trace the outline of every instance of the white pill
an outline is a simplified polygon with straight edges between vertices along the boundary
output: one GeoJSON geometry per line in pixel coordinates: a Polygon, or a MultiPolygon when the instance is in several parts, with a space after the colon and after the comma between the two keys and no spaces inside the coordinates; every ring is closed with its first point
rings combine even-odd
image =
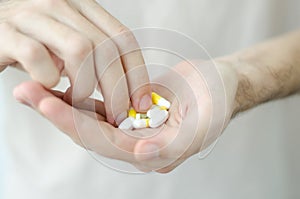
{"type": "Polygon", "coordinates": [[[133,128],[133,123],[135,119],[131,117],[129,117],[125,119],[119,126],[120,129],[125,130],[132,130],[133,128]]]}
{"type": "Polygon", "coordinates": [[[153,115],[159,114],[154,112],[158,112],[161,111],[160,107],[156,105],[153,105],[150,110],[147,111],[147,116],[148,118],[152,118],[152,114],[153,115]]]}
{"type": "Polygon", "coordinates": [[[135,119],[133,122],[133,127],[136,129],[146,128],[149,127],[149,119],[135,119]]]}
{"type": "Polygon", "coordinates": [[[152,128],[156,128],[160,126],[164,123],[165,123],[168,118],[168,111],[164,110],[160,110],[156,111],[156,110],[152,112],[151,113],[151,119],[149,121],[149,126],[152,128]]]}

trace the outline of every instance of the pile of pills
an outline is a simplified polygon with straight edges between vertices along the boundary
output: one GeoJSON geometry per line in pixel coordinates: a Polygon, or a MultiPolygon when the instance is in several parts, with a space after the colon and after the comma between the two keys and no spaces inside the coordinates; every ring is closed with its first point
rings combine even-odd
{"type": "Polygon", "coordinates": [[[128,116],[119,126],[119,128],[125,130],[129,130],[145,128],[156,128],[160,126],[164,123],[165,123],[168,118],[169,115],[168,110],[170,107],[170,102],[165,99],[154,92],[152,92],[152,101],[153,105],[150,110],[147,111],[147,113],[137,113],[132,107],[128,112],[128,116]]]}

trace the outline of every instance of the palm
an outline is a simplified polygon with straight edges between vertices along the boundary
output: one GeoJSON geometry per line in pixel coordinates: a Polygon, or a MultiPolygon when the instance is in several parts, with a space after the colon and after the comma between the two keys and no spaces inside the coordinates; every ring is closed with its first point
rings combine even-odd
{"type": "Polygon", "coordinates": [[[28,95],[27,98],[31,98],[34,104],[35,108],[59,128],[68,135],[78,144],[103,156],[128,162],[145,171],[155,170],[159,172],[169,172],[191,156],[205,148],[214,141],[225,127],[231,116],[234,98],[236,90],[236,82],[234,77],[226,67],[220,66],[221,70],[219,71],[223,80],[219,86],[215,82],[219,77],[215,77],[206,71],[208,64],[196,63],[205,71],[200,73],[188,63],[181,63],[167,73],[153,81],[153,90],[171,101],[172,105],[169,111],[169,118],[165,124],[157,129],[144,129],[129,131],[123,131],[113,126],[106,122],[104,106],[102,102],[90,99],[80,104],[76,104],[74,109],[62,100],[64,94],[49,92],[37,83],[31,83],[23,84],[19,90],[25,89],[28,95]],[[211,88],[209,82],[214,82],[213,88],[211,88]],[[226,91],[226,95],[221,95],[222,91],[226,91]],[[205,75],[205,79],[200,75],[205,75]],[[57,117],[61,115],[64,117],[57,117]]]}

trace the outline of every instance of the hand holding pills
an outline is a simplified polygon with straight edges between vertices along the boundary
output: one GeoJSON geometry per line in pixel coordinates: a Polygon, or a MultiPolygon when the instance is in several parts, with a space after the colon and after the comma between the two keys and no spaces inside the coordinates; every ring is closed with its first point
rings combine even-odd
{"type": "MultiPolygon", "coordinates": [[[[73,107],[62,100],[63,93],[55,92],[51,92],[43,87],[39,84],[33,82],[25,83],[16,88],[17,92],[22,93],[22,97],[30,102],[31,106],[69,136],[79,145],[106,157],[129,162],[142,171],[154,171],[162,173],[170,172],[188,158],[202,150],[216,139],[216,136],[207,134],[211,124],[211,119],[213,115],[213,109],[211,101],[211,95],[203,78],[190,62],[184,62],[179,64],[167,73],[154,80],[152,87],[155,93],[152,94],[154,104],[152,108],[146,112],[139,113],[132,109],[129,110],[127,119],[117,128],[106,122],[106,114],[103,102],[91,99],[87,99],[85,104],[81,106],[73,107]],[[164,125],[159,128],[155,128],[160,126],[163,121],[164,125]],[[126,134],[123,129],[135,129],[133,130],[126,130],[126,134]],[[148,126],[153,128],[139,128],[148,126]],[[86,104],[95,104],[93,107],[86,104]],[[133,132],[128,135],[127,132],[133,132]],[[64,117],[56,117],[59,115],[64,117]]],[[[236,88],[236,75],[230,68],[222,63],[218,63],[219,71],[224,83],[226,94],[226,105],[227,115],[223,117],[221,113],[219,117],[214,124],[213,128],[221,127],[216,133],[224,129],[231,116],[236,88]]],[[[206,63],[194,63],[201,68],[206,63]]]]}

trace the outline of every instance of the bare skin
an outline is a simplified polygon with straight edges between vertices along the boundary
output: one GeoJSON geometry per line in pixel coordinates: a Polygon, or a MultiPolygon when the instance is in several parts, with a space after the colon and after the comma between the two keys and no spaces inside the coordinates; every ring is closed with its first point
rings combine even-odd
{"type": "MultiPolygon", "coordinates": [[[[196,101],[182,97],[180,102],[186,112],[180,112],[178,103],[174,100],[170,113],[170,118],[161,132],[157,135],[148,139],[133,138],[105,122],[105,113],[100,101],[96,109],[97,117],[92,117],[88,106],[77,107],[76,114],[84,120],[85,126],[75,124],[74,111],[70,105],[61,100],[62,93],[55,95],[36,83],[25,83],[16,88],[15,95],[20,101],[28,103],[73,139],[77,143],[104,156],[129,162],[141,170],[146,171],[154,170],[161,173],[170,172],[189,157],[199,152],[202,147],[205,135],[207,131],[212,108],[209,99],[209,94],[205,87],[205,83],[201,77],[195,73],[195,68],[189,63],[181,63],[174,67],[175,71],[183,76],[192,87],[192,92],[197,93],[196,101]],[[197,133],[193,134],[192,126],[201,120],[201,124],[197,129],[197,133]],[[83,138],[78,131],[90,132],[83,138]],[[66,117],[60,118],[55,117],[59,113],[66,117]],[[96,124],[102,128],[92,128],[96,124]],[[193,108],[197,106],[206,108],[193,108]]],[[[235,114],[245,111],[262,103],[290,95],[297,92],[300,87],[300,62],[299,57],[300,45],[296,45],[300,38],[300,32],[294,32],[271,40],[228,56],[216,59],[216,64],[224,83],[224,88],[226,92],[227,110],[225,121],[229,121],[235,114]]],[[[187,96],[185,86],[174,86],[178,95],[187,96]]],[[[170,100],[174,99],[170,94],[158,89],[161,94],[167,96],[170,100]]],[[[171,74],[165,74],[161,79],[172,79],[171,74]]],[[[143,130],[135,133],[143,134],[143,130]]],[[[194,63],[201,65],[206,63],[194,63]]]]}
{"type": "MultiPolygon", "coordinates": [[[[96,102],[96,118],[90,106],[84,105],[74,108],[62,100],[63,93],[54,93],[44,88],[39,84],[31,82],[25,83],[17,87],[14,92],[17,99],[22,102],[26,102],[74,140],[77,144],[110,158],[122,160],[131,163],[141,170],[146,171],[154,170],[161,173],[170,172],[188,158],[203,149],[203,145],[210,144],[213,140],[205,141],[204,138],[208,128],[209,119],[212,114],[212,106],[209,99],[209,94],[203,79],[195,70],[195,66],[199,67],[208,63],[202,62],[191,64],[184,61],[173,68],[177,74],[181,74],[189,84],[191,91],[197,98],[186,97],[191,95],[183,84],[176,85],[173,80],[169,84],[180,98],[180,104],[167,92],[162,89],[155,88],[164,96],[173,101],[169,119],[159,134],[148,139],[140,139],[136,137],[129,136],[117,128],[105,123],[105,113],[101,102],[96,102]],[[77,124],[73,111],[84,122],[77,124]],[[195,125],[199,121],[201,125],[197,126],[195,135],[195,125]],[[58,113],[65,116],[61,118],[56,117],[58,113]],[[82,136],[81,131],[87,132],[82,136]],[[98,124],[101,128],[96,128],[98,124]]],[[[223,128],[224,130],[227,124],[236,114],[250,109],[262,103],[291,95],[299,91],[300,85],[300,46],[298,42],[300,38],[300,32],[298,31],[270,40],[229,56],[216,59],[216,65],[222,78],[226,95],[226,102],[227,113],[224,118],[226,122],[223,128]]],[[[171,74],[165,74],[160,79],[164,81],[175,79],[171,74]]],[[[142,135],[149,130],[140,130],[131,133],[142,135]]]]}
{"type": "Polygon", "coordinates": [[[298,41],[300,40],[300,32],[299,30],[267,41],[229,56],[218,59],[231,65],[238,74],[238,88],[235,100],[234,114],[245,111],[262,103],[281,98],[291,95],[299,91],[300,87],[300,46],[298,41]]]}
{"type": "Polygon", "coordinates": [[[71,86],[67,93],[65,100],[77,102],[89,97],[97,85],[101,90],[105,100],[106,119],[111,123],[115,123],[119,116],[128,110],[130,101],[136,110],[145,111],[152,105],[151,98],[151,89],[147,71],[141,51],[133,34],[122,24],[101,7],[95,0],[9,0],[0,2],[0,72],[8,66],[16,67],[28,72],[34,80],[39,82],[47,88],[51,88],[59,82],[62,71],[66,73],[70,80],[71,86]],[[112,98],[113,92],[120,93],[119,98],[112,98]],[[133,71],[130,76],[125,74],[129,71],[133,71]],[[137,80],[136,76],[143,77],[137,80]]]}

